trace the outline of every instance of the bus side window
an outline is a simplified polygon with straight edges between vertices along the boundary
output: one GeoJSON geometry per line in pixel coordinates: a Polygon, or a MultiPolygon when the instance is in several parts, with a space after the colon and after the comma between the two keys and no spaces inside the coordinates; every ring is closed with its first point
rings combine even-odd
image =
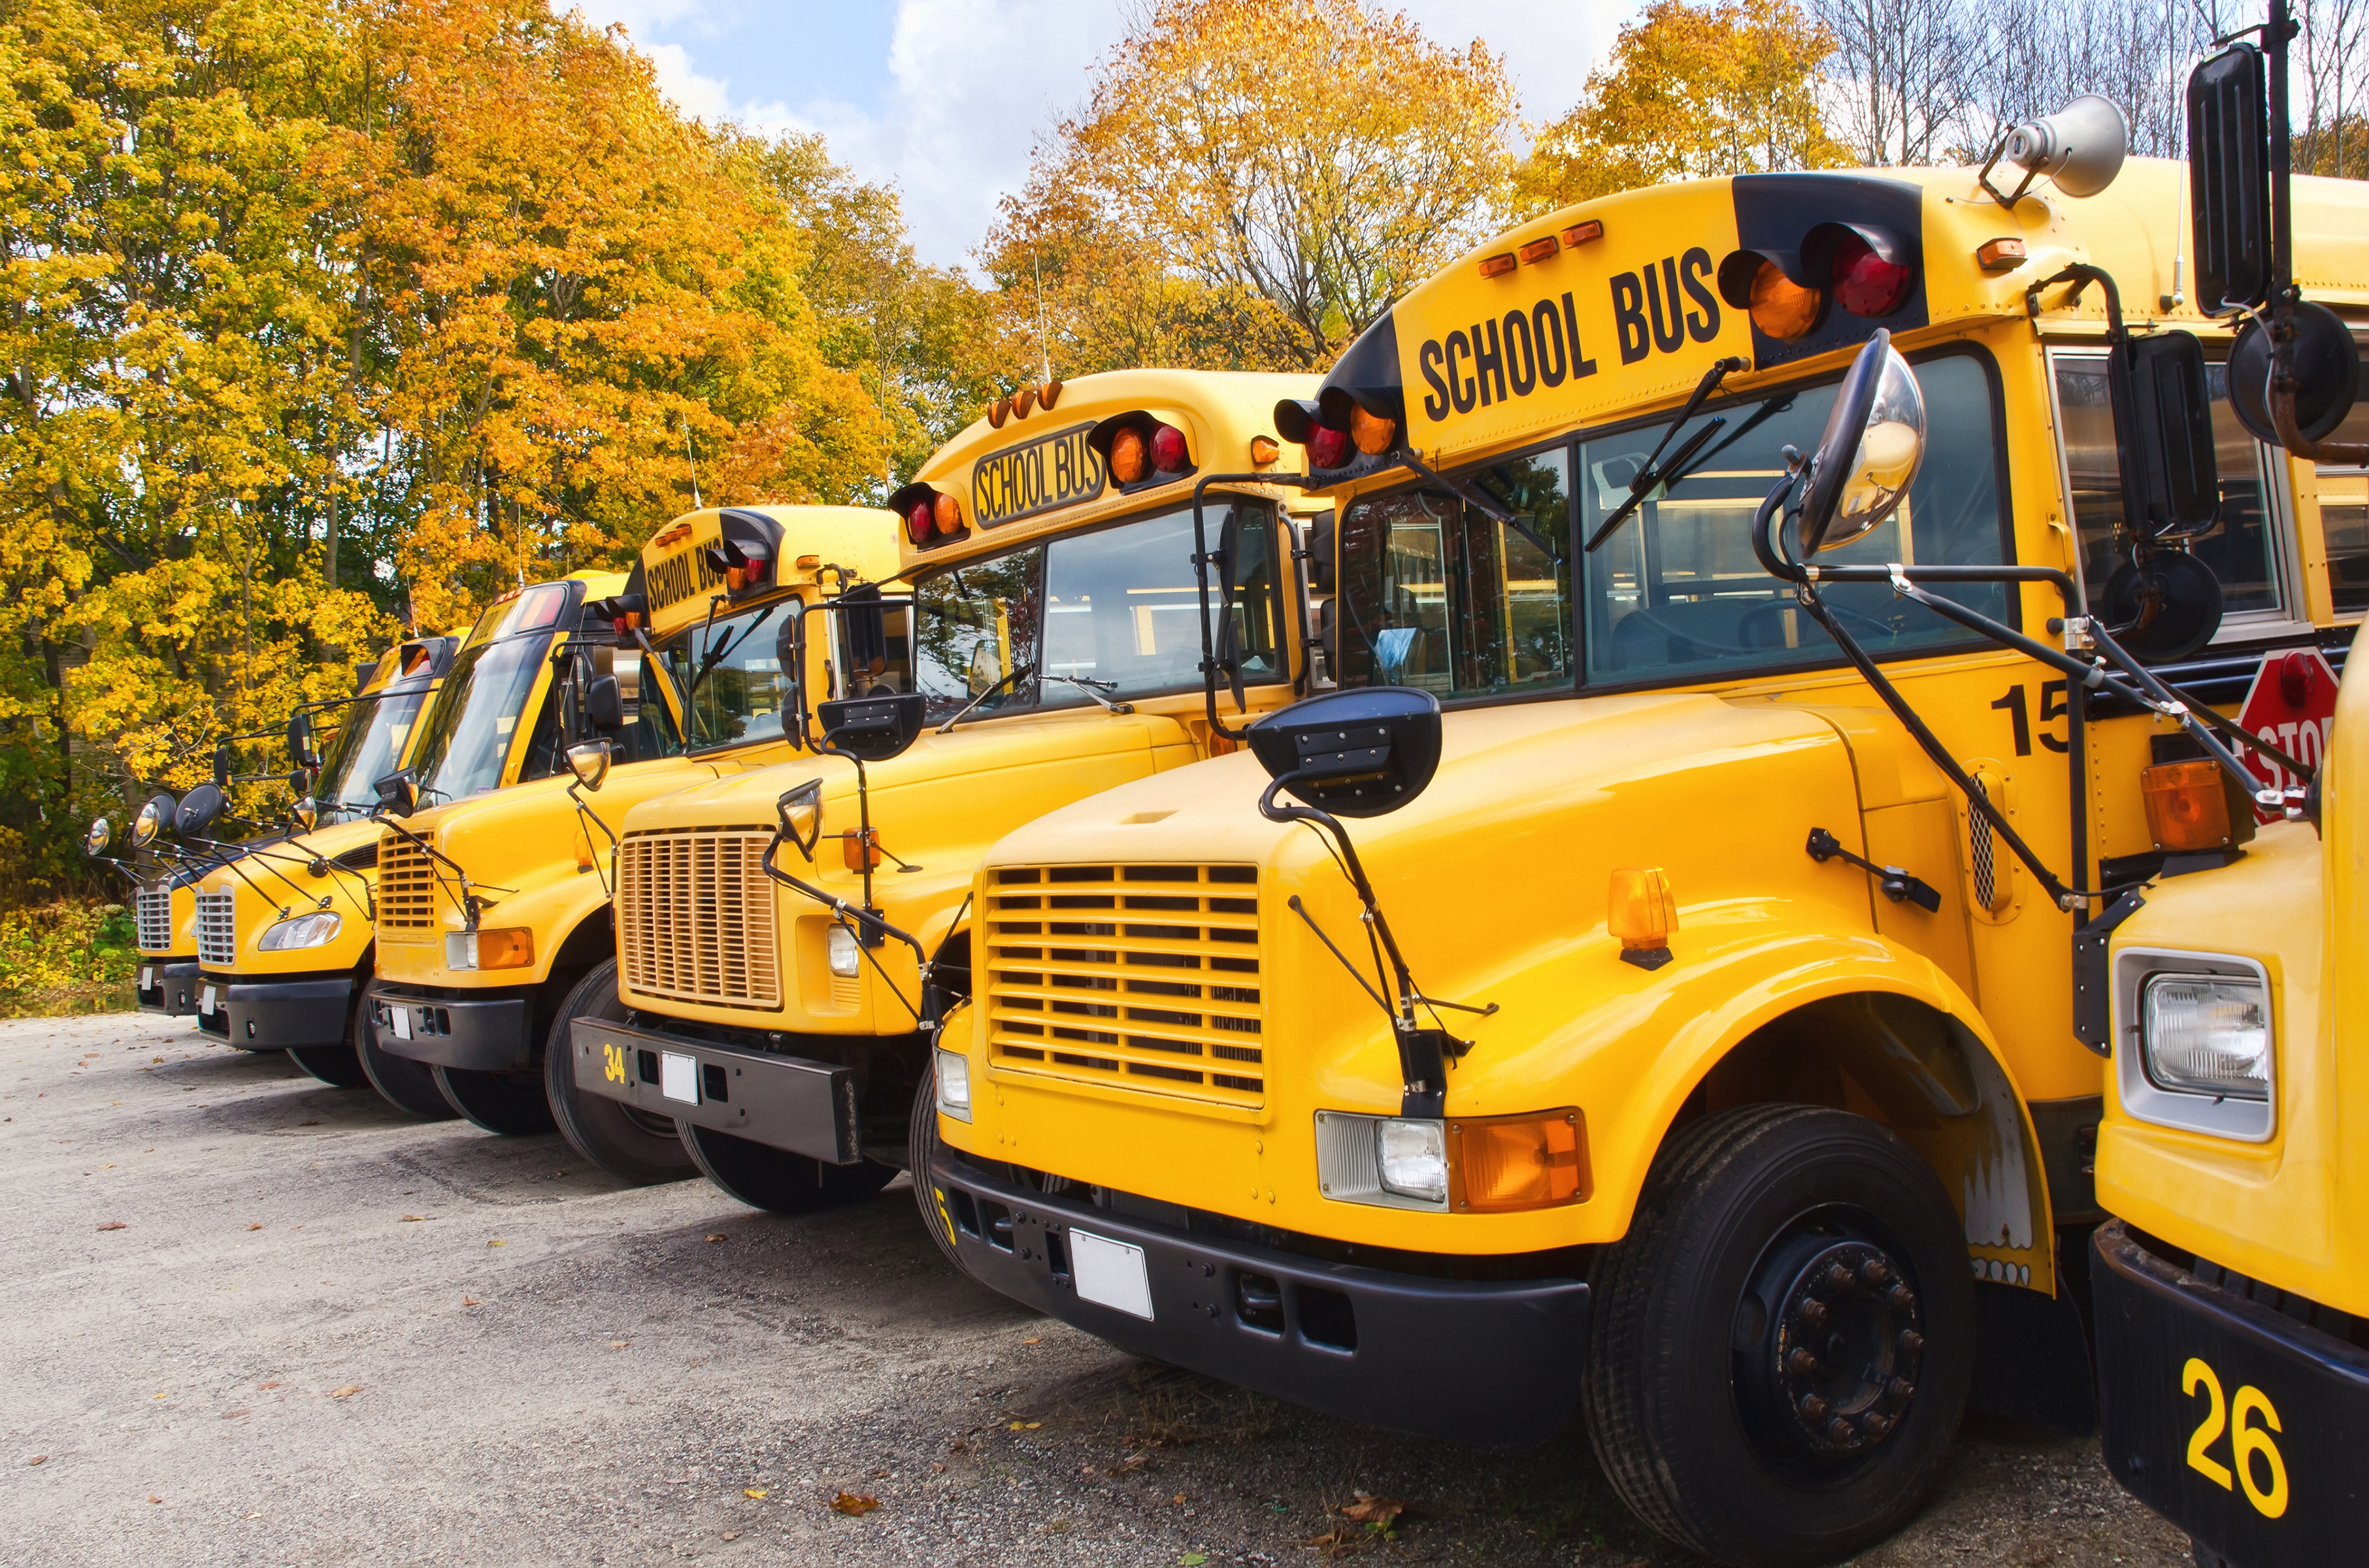
{"type": "MultiPolygon", "coordinates": [[[[2340,614],[2369,609],[2369,469],[2317,464],[2317,484],[2333,610],[2340,614]]],[[[2329,441],[2346,443],[2369,443],[2369,403],[2357,405],[2329,441]]]]}
{"type": "Polygon", "coordinates": [[[575,684],[566,679],[555,679],[549,682],[540,712],[533,727],[518,782],[524,783],[558,773],[566,767],[565,708],[574,699],[575,684]]]}
{"type": "MultiPolygon", "coordinates": [[[[2245,430],[2228,404],[2226,367],[2213,362],[2207,370],[2220,497],[2217,521],[2188,545],[2192,554],[2212,569],[2223,589],[2226,615],[2232,621],[2305,621],[2309,608],[2295,574],[2296,558],[2286,509],[2272,504],[2278,459],[2245,430]]],[[[2119,467],[2103,354],[2059,350],[2052,354],[2060,437],[2079,549],[2084,589],[2091,611],[2102,611],[2108,584],[2117,567],[2129,559],[2133,542],[2123,516],[2119,467]]]]}

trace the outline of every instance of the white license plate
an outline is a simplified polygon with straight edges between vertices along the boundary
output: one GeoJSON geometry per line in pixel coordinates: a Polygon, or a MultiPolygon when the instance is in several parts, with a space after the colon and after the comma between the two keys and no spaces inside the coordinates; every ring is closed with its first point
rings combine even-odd
{"type": "Polygon", "coordinates": [[[140,972],[140,989],[143,990],[154,989],[154,972],[153,967],[143,967],[140,972]]]}
{"type": "Polygon", "coordinates": [[[666,1052],[661,1054],[661,1093],[665,1098],[691,1104],[699,1104],[698,1065],[695,1058],[687,1054],[666,1052]]]}
{"type": "Polygon", "coordinates": [[[1136,1246],[1071,1229],[1067,1234],[1075,1288],[1079,1297],[1149,1321],[1154,1317],[1149,1288],[1147,1262],[1143,1250],[1136,1246]]]}
{"type": "Polygon", "coordinates": [[[395,1004],[389,1008],[389,1015],[395,1038],[406,1040],[413,1039],[412,1019],[409,1007],[395,1004]]]}
{"type": "Polygon", "coordinates": [[[199,1004],[199,1011],[202,1013],[211,1014],[215,1009],[215,989],[212,986],[207,986],[201,989],[199,1004]]]}

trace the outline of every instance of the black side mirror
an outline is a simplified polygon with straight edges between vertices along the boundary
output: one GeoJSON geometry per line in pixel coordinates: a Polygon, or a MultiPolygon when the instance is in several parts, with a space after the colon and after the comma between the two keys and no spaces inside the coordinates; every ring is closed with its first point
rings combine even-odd
{"type": "Polygon", "coordinates": [[[2120,342],[2110,350],[2109,383],[2120,405],[2115,409],[2122,471],[2134,480],[2128,500],[2134,504],[2134,532],[2151,539],[2185,536],[2209,529],[2218,513],[2219,497],[2205,360],[2199,340],[2185,331],[2169,331],[2120,342]]]}
{"type": "Polygon", "coordinates": [[[418,784],[413,770],[406,769],[376,781],[373,789],[381,810],[397,818],[407,818],[416,812],[418,803],[418,784]]]}
{"type": "MultiPolygon", "coordinates": [[[[220,815],[224,806],[224,797],[221,789],[213,784],[201,784],[183,796],[175,813],[175,830],[183,838],[201,837],[220,815]]],[[[219,773],[223,753],[217,752],[217,769],[219,773]]]]}
{"type": "Polygon", "coordinates": [[[311,776],[308,770],[301,766],[292,772],[287,781],[292,791],[300,800],[306,797],[311,783],[311,776]]]}
{"type": "Polygon", "coordinates": [[[314,750],[312,742],[313,731],[310,714],[299,713],[291,716],[286,729],[290,761],[296,769],[309,769],[318,765],[319,759],[314,750]]]}
{"type": "Polygon", "coordinates": [[[820,703],[816,713],[824,734],[824,746],[850,753],[866,762],[885,761],[902,753],[915,742],[925,720],[927,699],[921,692],[887,694],[820,703]]]}
{"type": "MultiPolygon", "coordinates": [[[[2333,434],[2352,409],[2359,392],[2360,353],[2349,325],[2326,305],[2298,300],[2292,307],[2294,372],[2296,383],[2294,413],[2299,434],[2315,443],[2333,434]]],[[[2231,345],[2226,370],[2231,408],[2247,430],[2267,445],[2283,446],[2270,412],[2269,389],[2273,349],[2271,335],[2259,317],[2249,318],[2231,345]]]]}
{"type": "Polygon", "coordinates": [[[226,742],[217,746],[212,758],[212,782],[217,790],[226,789],[231,783],[235,771],[235,757],[232,747],[226,742]]]}
{"type": "Polygon", "coordinates": [[[132,842],[135,849],[144,848],[173,825],[177,807],[176,798],[169,794],[158,793],[143,803],[135,816],[132,830],[132,842]]]}
{"type": "Polygon", "coordinates": [[[1220,526],[1216,552],[1219,581],[1218,620],[1214,655],[1219,670],[1228,679],[1238,714],[1246,710],[1245,684],[1241,670],[1240,632],[1234,608],[1234,596],[1241,576],[1238,567],[1244,535],[1242,509],[1240,505],[1230,507],[1220,526]]]}
{"type": "Polygon", "coordinates": [[[625,722],[623,696],[619,680],[613,673],[594,676],[586,690],[586,719],[595,733],[606,735],[622,728],[625,722]]]}
{"type": "Polygon", "coordinates": [[[2255,45],[2241,42],[2200,64],[2187,80],[2186,97],[2196,297],[2200,309],[2214,315],[2266,303],[2272,285],[2273,261],[2271,201],[2272,134],[2264,55],[2255,45]]]}
{"type": "Polygon", "coordinates": [[[886,668],[887,648],[887,618],[878,586],[867,584],[851,588],[839,600],[843,607],[842,641],[851,673],[877,674],[886,668]]]}
{"type": "Polygon", "coordinates": [[[1300,802],[1336,816],[1363,818],[1383,815],[1408,804],[1426,787],[1436,772],[1442,744],[1442,720],[1438,702],[1429,692],[1409,688],[1342,690],[1310,698],[1263,717],[1245,731],[1252,750],[1265,771],[1300,802]]]}

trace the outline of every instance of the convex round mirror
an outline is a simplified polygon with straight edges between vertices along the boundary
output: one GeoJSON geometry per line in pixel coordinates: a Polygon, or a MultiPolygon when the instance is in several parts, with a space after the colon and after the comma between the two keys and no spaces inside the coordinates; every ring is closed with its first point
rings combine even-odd
{"type": "Polygon", "coordinates": [[[319,813],[316,802],[310,797],[301,796],[292,805],[291,810],[292,817],[302,829],[309,830],[316,826],[319,813]]]}
{"type": "Polygon", "coordinates": [[[566,755],[571,771],[582,787],[597,792],[605,781],[612,762],[612,749],[606,740],[595,739],[569,748],[566,755]]]}
{"type": "Polygon", "coordinates": [[[132,830],[132,842],[135,848],[144,848],[173,824],[178,802],[170,794],[158,793],[143,803],[135,817],[132,830]]]}
{"type": "Polygon", "coordinates": [[[102,815],[94,819],[86,832],[84,846],[86,856],[96,858],[104,854],[111,841],[111,827],[108,818],[102,815]]]}
{"type": "Polygon", "coordinates": [[[225,803],[222,790],[213,784],[200,785],[184,795],[175,814],[174,823],[177,833],[185,838],[201,837],[222,813],[225,803]]]}
{"type": "Polygon", "coordinates": [[[1442,723],[1438,702],[1430,692],[1403,686],[1337,691],[1304,700],[1263,717],[1245,731],[1250,748],[1272,778],[1292,778],[1288,792],[1305,804],[1344,817],[1376,817],[1412,802],[1430,783],[1441,754],[1442,723]]]}
{"type": "Polygon", "coordinates": [[[1903,503],[1922,461],[1928,436],[1920,386],[1906,360],[1890,346],[1889,332],[1880,329],[1862,349],[1840,386],[1818,447],[1810,463],[1806,493],[1795,526],[1795,559],[1805,561],[1817,553],[1843,545],[1878,527],[1903,503]]]}

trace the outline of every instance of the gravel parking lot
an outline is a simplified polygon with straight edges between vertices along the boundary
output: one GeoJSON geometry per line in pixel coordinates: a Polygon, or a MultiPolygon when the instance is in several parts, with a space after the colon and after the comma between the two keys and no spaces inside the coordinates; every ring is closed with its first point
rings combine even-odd
{"type": "MultiPolygon", "coordinates": [[[[699,1182],[633,1190],[584,1168],[555,1137],[512,1140],[402,1119],[366,1093],[326,1089],[282,1060],[210,1046],[187,1023],[117,1015],[0,1024],[0,1134],[11,1308],[0,1321],[0,1560],[11,1563],[635,1563],[700,1556],[723,1562],[1176,1564],[1374,1561],[1616,1564],[1688,1562],[1625,1516],[1574,1427],[1536,1450],[1488,1450],[1420,1442],[1283,1406],[1133,1359],[975,1288],[939,1261],[901,1185],[866,1207],[798,1220],[750,1212],[699,1182]]],[[[1970,1423],[1934,1504],[1863,1563],[2185,1564],[2187,1543],[2113,1487],[2094,1444],[1979,1418],[1970,1423]]]]}

